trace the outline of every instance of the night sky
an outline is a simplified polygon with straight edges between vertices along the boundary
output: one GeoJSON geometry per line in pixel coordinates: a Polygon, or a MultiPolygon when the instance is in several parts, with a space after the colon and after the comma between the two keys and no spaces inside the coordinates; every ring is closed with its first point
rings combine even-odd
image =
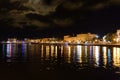
{"type": "Polygon", "coordinates": [[[85,33],[89,32],[93,33],[98,34],[101,36],[107,33],[111,32],[115,32],[117,31],[115,30],[120,28],[120,0],[0,0],[0,28],[1,26],[0,33],[0,38],[2,39],[10,37],[25,38],[33,38],[38,37],[36,38],[47,37],[60,37],[64,35],[70,34],[85,33]]]}

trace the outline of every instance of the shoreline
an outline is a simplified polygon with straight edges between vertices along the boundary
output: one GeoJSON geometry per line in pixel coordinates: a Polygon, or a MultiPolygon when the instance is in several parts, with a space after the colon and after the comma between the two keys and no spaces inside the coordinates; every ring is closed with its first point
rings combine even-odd
{"type": "Polygon", "coordinates": [[[59,43],[60,42],[56,43],[43,43],[37,42],[39,43],[31,42],[13,42],[9,43],[5,42],[0,42],[0,44],[31,44],[29,45],[34,44],[47,45],[74,45],[75,47],[75,45],[88,46],[115,46],[120,47],[120,44],[115,43],[117,44],[108,43],[110,44],[104,43],[67,43],[69,42],[59,43]]]}

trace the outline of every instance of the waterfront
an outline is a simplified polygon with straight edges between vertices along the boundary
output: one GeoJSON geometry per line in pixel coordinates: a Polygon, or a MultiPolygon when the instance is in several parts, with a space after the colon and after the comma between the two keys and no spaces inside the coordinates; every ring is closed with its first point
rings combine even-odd
{"type": "Polygon", "coordinates": [[[33,44],[26,44],[24,43],[20,44],[1,44],[0,47],[1,54],[0,55],[0,64],[1,68],[0,69],[4,79],[6,75],[9,76],[8,79],[10,78],[17,79],[15,78],[20,77],[19,79],[25,78],[26,79],[42,79],[47,80],[52,79],[56,80],[67,79],[77,79],[77,78],[85,80],[85,79],[90,78],[87,80],[91,79],[95,79],[97,80],[102,79],[106,79],[113,80],[117,79],[119,80],[120,66],[120,47],[112,46],[94,46],[86,45],[88,46],[74,45],[66,45],[68,44],[63,45],[59,45],[33,44]]]}

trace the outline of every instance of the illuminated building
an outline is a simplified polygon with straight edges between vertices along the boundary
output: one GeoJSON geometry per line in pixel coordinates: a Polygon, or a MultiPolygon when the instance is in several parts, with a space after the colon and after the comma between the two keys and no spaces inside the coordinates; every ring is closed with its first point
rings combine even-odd
{"type": "Polygon", "coordinates": [[[85,42],[86,41],[91,41],[95,38],[97,38],[97,35],[95,34],[88,33],[86,34],[78,34],[77,36],[77,40],[85,42]]]}
{"type": "Polygon", "coordinates": [[[15,43],[17,42],[17,39],[15,38],[8,38],[8,41],[15,43]]]}
{"type": "Polygon", "coordinates": [[[86,34],[77,34],[77,36],[76,37],[72,37],[68,35],[66,36],[64,36],[64,41],[73,42],[82,41],[83,42],[87,41],[91,41],[96,38],[97,38],[99,37],[95,34],[88,33],[86,34]]]}
{"type": "Polygon", "coordinates": [[[120,29],[118,29],[116,35],[117,33],[117,37],[116,41],[119,42],[120,42],[120,29]]]}
{"type": "Polygon", "coordinates": [[[76,37],[66,36],[64,36],[64,41],[71,42],[73,42],[77,40],[76,37]]]}
{"type": "Polygon", "coordinates": [[[36,43],[46,43],[59,41],[61,40],[57,38],[46,38],[34,39],[29,39],[25,38],[24,40],[25,42],[36,43]]]}

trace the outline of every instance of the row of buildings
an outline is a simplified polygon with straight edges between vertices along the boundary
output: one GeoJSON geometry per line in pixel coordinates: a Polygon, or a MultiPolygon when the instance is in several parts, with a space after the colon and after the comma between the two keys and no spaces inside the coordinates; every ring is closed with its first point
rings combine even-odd
{"type": "MultiPolygon", "coordinates": [[[[20,43],[24,41],[24,42],[39,43],[45,43],[54,42],[52,43],[57,42],[82,42],[82,43],[86,42],[90,43],[97,42],[97,43],[102,42],[107,42],[106,38],[107,36],[106,35],[102,38],[104,39],[98,39],[98,35],[96,34],[89,33],[85,33],[83,34],[78,34],[75,36],[66,35],[62,38],[64,39],[54,38],[48,38],[34,39],[25,38],[23,41],[20,41],[15,38],[9,38],[8,40],[9,42],[18,43],[19,42],[20,43]]],[[[118,32],[115,33],[114,41],[116,42],[120,42],[120,29],[116,31],[118,32]]]]}

